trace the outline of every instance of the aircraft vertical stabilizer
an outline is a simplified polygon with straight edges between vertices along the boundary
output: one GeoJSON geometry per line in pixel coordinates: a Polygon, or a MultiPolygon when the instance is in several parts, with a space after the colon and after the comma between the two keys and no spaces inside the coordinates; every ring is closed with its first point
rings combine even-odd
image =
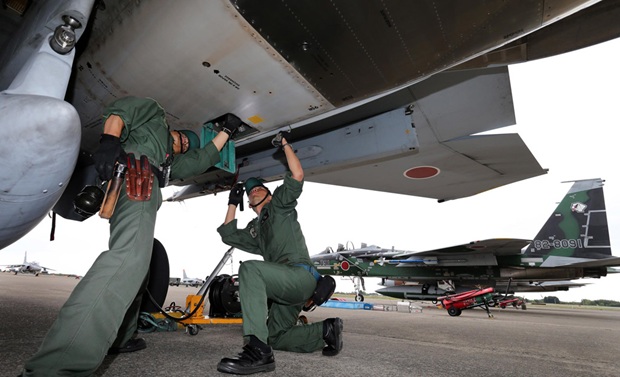
{"type": "Polygon", "coordinates": [[[525,257],[532,257],[531,262],[542,267],[552,267],[582,262],[594,259],[608,258],[612,255],[608,227],[603,189],[603,179],[590,179],[576,181],[528,247],[525,253],[525,257]]]}

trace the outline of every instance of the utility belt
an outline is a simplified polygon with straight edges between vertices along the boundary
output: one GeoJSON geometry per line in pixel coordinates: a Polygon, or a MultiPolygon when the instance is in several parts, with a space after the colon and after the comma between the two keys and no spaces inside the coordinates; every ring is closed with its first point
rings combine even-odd
{"type": "MultiPolygon", "coordinates": [[[[147,201],[151,199],[154,179],[154,174],[147,156],[143,155],[137,161],[133,153],[127,153],[126,164],[120,163],[117,164],[112,178],[108,183],[107,189],[100,212],[100,217],[108,219],[113,215],[115,207],[117,203],[123,181],[125,182],[126,192],[128,199],[134,201],[147,201]]],[[[160,180],[160,186],[162,181],[160,180]]]]}
{"type": "Polygon", "coordinates": [[[160,188],[164,188],[168,184],[170,176],[170,167],[168,166],[165,167],[161,166],[156,166],[152,164],[150,164],[151,171],[152,171],[155,177],[157,177],[159,185],[160,188]]]}
{"type": "Polygon", "coordinates": [[[298,264],[294,264],[294,266],[298,266],[303,268],[309,272],[314,276],[317,281],[322,277],[316,269],[312,266],[300,263],[296,263],[298,264]]]}
{"type": "Polygon", "coordinates": [[[308,299],[303,307],[303,311],[311,311],[325,302],[329,300],[335,291],[336,283],[332,277],[328,275],[323,276],[317,271],[315,267],[304,264],[298,263],[293,266],[299,266],[305,269],[313,275],[317,282],[314,290],[312,296],[308,299]]]}

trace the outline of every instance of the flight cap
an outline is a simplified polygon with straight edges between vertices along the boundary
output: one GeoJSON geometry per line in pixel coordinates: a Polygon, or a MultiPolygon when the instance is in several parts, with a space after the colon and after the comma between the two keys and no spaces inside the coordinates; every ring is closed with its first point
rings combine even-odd
{"type": "Polygon", "coordinates": [[[264,186],[264,185],[260,179],[253,177],[251,177],[246,181],[244,185],[245,187],[246,193],[250,194],[249,193],[254,187],[261,186],[266,188],[269,191],[266,186],[264,186]]]}

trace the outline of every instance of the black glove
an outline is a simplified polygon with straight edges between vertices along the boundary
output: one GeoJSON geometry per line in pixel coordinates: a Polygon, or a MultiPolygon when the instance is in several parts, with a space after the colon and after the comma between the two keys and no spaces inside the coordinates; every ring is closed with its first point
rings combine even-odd
{"type": "Polygon", "coordinates": [[[291,140],[291,133],[288,131],[280,131],[272,140],[271,142],[274,147],[282,147],[282,139],[286,139],[286,140],[288,144],[291,140]]]}
{"type": "Polygon", "coordinates": [[[230,113],[225,116],[223,125],[220,127],[222,127],[222,131],[226,132],[229,136],[231,139],[233,136],[237,131],[239,127],[242,123],[240,119],[236,116],[230,113]]]}
{"type": "Polygon", "coordinates": [[[236,184],[230,191],[228,204],[230,205],[231,204],[236,206],[240,204],[242,204],[243,200],[244,193],[244,189],[242,184],[236,184]]]}
{"type": "Polygon", "coordinates": [[[95,163],[95,169],[97,170],[99,177],[102,181],[107,181],[112,178],[114,167],[122,151],[120,140],[120,138],[109,134],[102,134],[100,141],[100,145],[97,151],[93,155],[93,159],[95,163]]]}

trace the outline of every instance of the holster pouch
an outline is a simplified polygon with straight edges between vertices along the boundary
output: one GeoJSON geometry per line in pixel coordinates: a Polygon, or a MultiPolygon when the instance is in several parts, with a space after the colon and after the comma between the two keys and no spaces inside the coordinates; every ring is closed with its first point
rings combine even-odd
{"type": "Polygon", "coordinates": [[[154,176],[147,156],[142,155],[138,164],[136,161],[135,156],[132,152],[127,155],[127,170],[125,182],[126,182],[126,192],[129,199],[135,201],[147,201],[151,199],[154,177],[154,176]]]}
{"type": "Polygon", "coordinates": [[[119,196],[123,182],[125,178],[126,166],[118,162],[115,166],[113,176],[108,183],[105,196],[99,212],[100,217],[106,219],[110,219],[114,212],[119,196]]]}
{"type": "Polygon", "coordinates": [[[303,308],[304,311],[311,311],[322,304],[330,299],[334,292],[336,287],[336,283],[332,276],[326,275],[322,275],[317,282],[316,287],[310,299],[306,303],[303,308]]]}

